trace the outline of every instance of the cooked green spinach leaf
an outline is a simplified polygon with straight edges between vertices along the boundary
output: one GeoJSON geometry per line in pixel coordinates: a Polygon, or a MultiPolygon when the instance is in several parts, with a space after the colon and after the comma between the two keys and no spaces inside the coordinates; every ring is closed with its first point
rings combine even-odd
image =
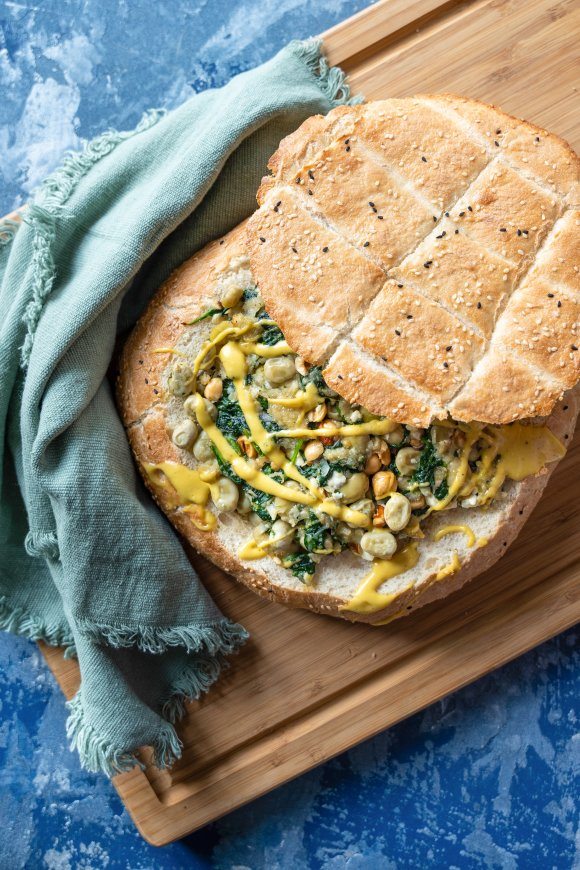
{"type": "Polygon", "coordinates": [[[260,338],[260,343],[270,346],[274,345],[284,340],[284,335],[277,325],[271,325],[264,328],[260,338]]]}

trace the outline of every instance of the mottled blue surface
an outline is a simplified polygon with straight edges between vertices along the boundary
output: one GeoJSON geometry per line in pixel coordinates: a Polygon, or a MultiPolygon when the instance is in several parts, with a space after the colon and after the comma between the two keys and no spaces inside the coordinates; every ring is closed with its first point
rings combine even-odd
{"type": "MultiPolygon", "coordinates": [[[[141,840],[108,781],[80,770],[76,756],[69,752],[64,735],[65,701],[33,644],[0,634],[0,869],[147,868],[318,868],[364,870],[426,866],[452,868],[580,868],[578,793],[580,766],[579,692],[580,684],[580,633],[572,630],[411,719],[179,843],[158,851],[141,840]]],[[[69,149],[108,127],[129,128],[149,106],[175,106],[196,89],[222,84],[233,74],[266,59],[288,39],[316,34],[368,4],[363,0],[178,0],[156,3],[145,0],[46,0],[40,3],[0,2],[0,214],[20,204],[69,149]]]]}

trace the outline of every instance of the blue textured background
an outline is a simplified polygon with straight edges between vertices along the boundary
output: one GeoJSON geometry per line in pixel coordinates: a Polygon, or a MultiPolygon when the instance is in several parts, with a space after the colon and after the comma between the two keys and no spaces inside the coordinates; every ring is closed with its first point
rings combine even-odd
{"type": "MultiPolygon", "coordinates": [[[[319,868],[361,870],[426,866],[452,868],[580,868],[578,804],[580,761],[579,709],[580,667],[579,631],[571,631],[368,742],[179,843],[158,851],[141,840],[108,781],[80,770],[76,757],[68,751],[64,734],[65,710],[62,696],[32,643],[0,634],[1,683],[0,688],[0,869],[153,868],[319,868]]],[[[363,0],[213,0],[47,0],[35,2],[0,2],[0,214],[15,208],[59,161],[63,153],[108,127],[130,128],[148,106],[175,106],[196,89],[221,85],[232,75],[266,59],[289,39],[316,34],[368,4],[363,0]]]]}

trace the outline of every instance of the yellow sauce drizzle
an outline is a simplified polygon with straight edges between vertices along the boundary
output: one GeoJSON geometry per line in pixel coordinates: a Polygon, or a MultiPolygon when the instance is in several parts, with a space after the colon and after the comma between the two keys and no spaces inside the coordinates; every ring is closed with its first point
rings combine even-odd
{"type": "Polygon", "coordinates": [[[210,419],[201,400],[196,403],[198,419],[203,429],[238,475],[256,488],[291,501],[309,505],[322,512],[361,528],[369,528],[372,522],[366,515],[326,498],[324,492],[311,480],[302,475],[281,449],[273,445],[270,434],[264,428],[259,416],[257,407],[253,397],[245,384],[245,377],[247,373],[247,363],[240,345],[235,342],[229,342],[220,350],[220,359],[228,376],[233,380],[237,398],[253,439],[275,468],[282,469],[287,477],[297,482],[306,489],[308,493],[302,493],[276,482],[238,456],[210,419]],[[200,412],[205,421],[200,418],[200,412]]]}
{"type": "Polygon", "coordinates": [[[250,539],[240,547],[238,551],[238,556],[243,560],[256,560],[264,558],[268,555],[265,550],[252,539],[250,539]]]}
{"type": "Polygon", "coordinates": [[[301,428],[281,430],[272,433],[274,437],[297,438],[337,437],[353,437],[363,435],[381,435],[388,434],[394,430],[398,424],[390,420],[386,419],[378,420],[379,419],[357,424],[350,424],[339,426],[320,429],[313,429],[301,428]]]}
{"type": "Polygon", "coordinates": [[[461,563],[459,559],[457,551],[454,551],[452,559],[450,563],[438,571],[435,577],[435,581],[438,581],[457,572],[461,568],[461,563]]]}
{"type": "Polygon", "coordinates": [[[289,398],[269,399],[269,404],[271,404],[290,409],[300,409],[300,413],[298,417],[298,424],[302,423],[307,413],[312,410],[325,400],[320,396],[315,385],[311,382],[306,385],[305,391],[299,390],[295,397],[289,398]]]}
{"type": "Polygon", "coordinates": [[[475,545],[476,541],[475,535],[470,527],[466,525],[448,525],[438,530],[433,537],[433,540],[437,542],[447,535],[458,533],[462,533],[466,536],[468,547],[472,547],[475,545]]]}
{"type": "Polygon", "coordinates": [[[202,480],[197,471],[175,462],[167,461],[159,463],[144,463],[144,468],[151,482],[156,486],[166,487],[168,481],[182,503],[186,503],[184,509],[189,515],[194,525],[203,530],[215,529],[216,519],[213,513],[205,508],[212,490],[211,484],[202,480]],[[196,511],[187,507],[191,504],[196,506],[196,511]]]}
{"type": "Polygon", "coordinates": [[[264,358],[273,358],[292,353],[291,349],[285,341],[281,341],[274,345],[265,345],[265,344],[249,342],[239,344],[244,354],[254,354],[264,358]]]}
{"type": "Polygon", "coordinates": [[[388,580],[414,567],[418,560],[417,544],[412,542],[399,552],[390,560],[374,560],[371,572],[363,578],[352,599],[346,604],[341,606],[340,609],[365,614],[374,613],[385,608],[394,600],[401,595],[403,590],[388,594],[383,594],[378,591],[381,585],[388,580]]]}

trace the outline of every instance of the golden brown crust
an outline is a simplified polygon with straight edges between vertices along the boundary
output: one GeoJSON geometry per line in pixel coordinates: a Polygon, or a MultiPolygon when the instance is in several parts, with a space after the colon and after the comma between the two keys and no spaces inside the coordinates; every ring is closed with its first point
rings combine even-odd
{"type": "Polygon", "coordinates": [[[251,266],[268,308],[278,321],[290,345],[310,362],[328,361],[342,341],[352,342],[350,354],[361,348],[354,369],[359,378],[358,400],[375,413],[388,413],[393,404],[393,370],[397,376],[396,389],[408,393],[408,408],[427,396],[428,420],[446,412],[491,423],[507,422],[541,412],[548,414],[560,396],[579,380],[576,357],[563,367],[561,357],[576,347],[580,277],[577,257],[580,248],[579,201],[580,161],[566,142],[542,129],[479,102],[446,94],[370,103],[338,110],[310,119],[282,143],[268,165],[273,174],[263,182],[257,197],[261,207],[247,224],[251,266]],[[319,253],[310,251],[309,272],[324,268],[324,279],[316,286],[323,298],[303,287],[295,292],[296,265],[287,256],[288,230],[272,234],[268,245],[256,244],[275,204],[279,222],[314,223],[329,249],[349,254],[321,266],[319,253]],[[552,312],[548,297],[536,288],[558,282],[569,300],[551,334],[507,337],[515,318],[531,327],[532,317],[522,317],[529,304],[546,327],[552,312]],[[394,279],[402,293],[393,293],[389,282],[379,294],[375,277],[358,307],[351,305],[352,293],[341,295],[343,277],[354,275],[357,291],[361,284],[354,253],[379,266],[384,280],[394,279]],[[410,339],[389,336],[409,296],[424,298],[424,327],[404,330],[410,339]],[[461,327],[472,330],[463,344],[462,358],[443,360],[440,336],[455,335],[461,327]],[[384,313],[385,330],[371,330],[378,306],[384,313]],[[365,316],[364,308],[372,298],[371,312],[365,316]],[[385,371],[380,373],[381,357],[386,357],[385,371]],[[517,383],[519,402],[511,400],[517,383]],[[305,329],[314,336],[309,348],[305,329]],[[551,350],[555,342],[566,352],[551,350]],[[433,352],[434,339],[441,347],[433,352]]]}

